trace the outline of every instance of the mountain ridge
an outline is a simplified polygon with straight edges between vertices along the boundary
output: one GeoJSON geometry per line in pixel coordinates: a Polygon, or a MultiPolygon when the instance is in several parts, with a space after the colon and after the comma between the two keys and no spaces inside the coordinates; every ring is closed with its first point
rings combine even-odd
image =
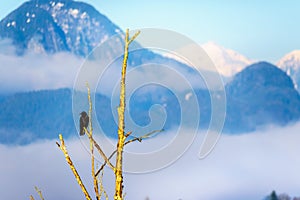
{"type": "Polygon", "coordinates": [[[291,52],[282,57],[276,64],[277,64],[277,66],[287,73],[293,80],[295,86],[299,93],[300,91],[300,87],[299,89],[300,83],[300,50],[295,50],[291,52]]]}
{"type": "Polygon", "coordinates": [[[0,38],[11,38],[14,44],[20,48],[18,53],[21,54],[32,45],[42,46],[44,51],[48,53],[53,53],[61,51],[68,51],[77,55],[85,57],[99,44],[113,35],[120,33],[122,34],[122,30],[114,24],[105,16],[100,13],[92,6],[86,3],[70,0],[32,0],[24,3],[1,20],[0,25],[0,38]]]}
{"type": "Polygon", "coordinates": [[[219,45],[214,42],[211,41],[201,45],[211,59],[214,63],[221,74],[226,77],[231,77],[242,70],[247,66],[253,63],[254,63],[254,61],[239,53],[233,50],[229,49],[226,48],[219,45]]]}
{"type": "MultiPolygon", "coordinates": [[[[87,4],[68,0],[32,0],[22,5],[0,22],[0,37],[8,36],[19,46],[18,50],[20,55],[30,48],[50,54],[62,51],[67,51],[75,55],[84,56],[96,45],[105,40],[113,34],[120,33],[121,37],[123,32],[106,17],[87,4]],[[36,20],[42,16],[43,20],[36,20]]],[[[227,96],[227,115],[225,123],[224,132],[229,133],[242,133],[254,131],[263,126],[271,124],[286,125],[300,119],[300,99],[299,94],[295,89],[292,81],[288,75],[276,66],[266,62],[259,62],[248,66],[237,67],[228,71],[234,75],[225,88],[227,96]]],[[[72,89],[58,89],[56,90],[44,90],[33,92],[16,93],[8,96],[0,96],[0,143],[11,143],[26,144],[32,142],[36,139],[51,139],[57,137],[57,131],[66,133],[66,137],[76,134],[77,113],[72,113],[72,89]]],[[[169,116],[165,125],[166,130],[178,125],[180,120],[180,109],[178,101],[172,92],[157,87],[154,89],[141,91],[135,94],[136,98],[130,101],[132,116],[135,116],[136,123],[143,126],[148,124],[151,120],[148,112],[152,105],[160,104],[169,116]]],[[[188,66],[178,62],[173,59],[169,59],[144,49],[139,51],[133,51],[128,61],[128,68],[136,67],[149,61],[158,64],[168,64],[179,71],[188,80],[195,72],[188,66]]],[[[95,108],[101,113],[97,117],[105,133],[111,133],[118,128],[114,120],[111,99],[101,94],[96,94],[95,108]]],[[[210,91],[197,88],[195,91],[201,112],[200,127],[204,129],[208,127],[211,113],[210,91]]],[[[224,58],[241,60],[244,66],[248,59],[233,51],[211,44],[221,51],[220,55],[224,58]]],[[[118,77],[113,78],[110,74],[106,74],[107,79],[117,82],[118,77]]],[[[186,96],[190,91],[183,91],[181,95],[187,100],[192,97],[186,96]]],[[[117,65],[122,62],[119,58],[117,65]]],[[[86,101],[86,95],[83,100],[86,101]]]]}
{"type": "MultiPolygon", "coordinates": [[[[226,85],[227,107],[226,117],[223,132],[227,134],[235,134],[246,133],[258,130],[262,127],[272,125],[285,126],[300,119],[300,98],[299,94],[295,89],[289,76],[279,68],[267,62],[260,62],[251,65],[239,73],[226,85]]],[[[72,93],[77,92],[70,89],[60,89],[56,90],[44,90],[33,92],[19,93],[7,96],[0,96],[0,143],[17,144],[26,144],[34,141],[37,139],[52,139],[56,138],[58,132],[62,132],[68,137],[77,135],[78,120],[80,111],[73,113],[72,106],[72,93]]],[[[129,110],[132,117],[136,124],[140,126],[146,126],[151,122],[149,111],[152,105],[161,105],[165,110],[167,118],[163,128],[168,131],[180,125],[181,112],[191,112],[189,107],[180,107],[178,96],[175,96],[171,91],[167,91],[163,88],[159,89],[149,90],[145,87],[138,90],[130,97],[129,110]]],[[[110,137],[116,137],[111,134],[117,132],[117,125],[114,118],[115,108],[112,104],[112,99],[100,94],[95,94],[95,110],[98,122],[104,134],[110,137]]],[[[209,91],[205,90],[195,90],[196,98],[198,99],[201,116],[199,124],[201,129],[208,128],[212,111],[209,91]]],[[[77,99],[80,109],[88,107],[85,93],[79,93],[81,100],[77,99]]],[[[186,102],[190,99],[185,97],[188,93],[184,90],[181,95],[186,102]]]]}
{"type": "MultiPolygon", "coordinates": [[[[274,65],[266,62],[259,62],[249,66],[234,77],[233,80],[226,85],[227,103],[227,115],[228,115],[225,129],[231,129],[235,126],[245,130],[252,131],[256,130],[257,127],[266,125],[272,123],[280,125],[285,125],[291,122],[294,122],[300,119],[300,98],[299,94],[295,88],[291,79],[286,73],[274,65]]],[[[234,131],[238,132],[238,128],[234,131]]]]}

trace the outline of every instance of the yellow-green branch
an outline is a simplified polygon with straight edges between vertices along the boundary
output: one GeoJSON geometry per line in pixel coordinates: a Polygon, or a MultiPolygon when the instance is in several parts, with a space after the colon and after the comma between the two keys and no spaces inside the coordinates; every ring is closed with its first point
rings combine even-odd
{"type": "Polygon", "coordinates": [[[91,99],[90,88],[88,83],[86,83],[86,85],[88,92],[89,112],[88,110],[89,120],[89,132],[88,132],[85,127],[85,130],[89,137],[90,148],[91,154],[91,171],[93,180],[94,188],[95,193],[96,197],[97,200],[100,200],[100,196],[98,183],[97,179],[95,175],[95,167],[94,150],[94,141],[91,139],[93,134],[92,121],[92,103],[91,99]]]}
{"type": "MultiPolygon", "coordinates": [[[[142,141],[142,140],[148,138],[152,135],[156,133],[162,132],[164,130],[155,130],[140,137],[136,137],[130,140],[125,142],[124,146],[125,146],[135,141],[143,142],[142,141]]],[[[95,175],[96,176],[98,176],[101,171],[103,170],[107,163],[107,162],[106,160],[98,170],[95,175]]],[[[110,159],[116,154],[117,150],[116,150],[111,153],[111,154],[108,158],[108,163],[110,159]]],[[[129,132],[124,136],[128,137],[132,132],[129,132]]]]}
{"type": "Polygon", "coordinates": [[[91,198],[82,181],[72,161],[69,155],[64,142],[63,136],[60,133],[59,138],[61,143],[59,144],[57,141],[56,143],[61,150],[64,154],[66,160],[69,165],[69,166],[73,173],[77,182],[81,188],[87,200],[91,200],[91,198]]]}
{"type": "Polygon", "coordinates": [[[122,73],[120,87],[120,104],[118,108],[118,134],[117,155],[116,159],[115,182],[115,192],[114,199],[117,200],[122,200],[123,198],[123,183],[122,166],[123,150],[126,138],[124,134],[125,122],[125,121],[124,117],[126,104],[125,103],[126,98],[125,93],[125,82],[127,65],[128,57],[128,48],[130,43],[139,35],[140,31],[138,31],[130,40],[129,37],[129,30],[127,29],[126,31],[125,38],[124,55],[122,69],[122,73]]]}
{"type": "MultiPolygon", "coordinates": [[[[115,171],[115,167],[113,165],[109,160],[110,158],[107,157],[104,152],[100,146],[94,139],[86,129],[85,131],[89,138],[94,144],[99,153],[102,157],[104,159],[105,163],[108,163],[109,167],[114,171],[115,171]]],[[[99,175],[98,174],[97,172],[95,176],[99,175]]]]}
{"type": "Polygon", "coordinates": [[[103,179],[104,173],[103,170],[99,179],[100,185],[100,195],[102,196],[103,193],[105,198],[107,200],[109,199],[108,196],[108,195],[105,190],[103,184],[103,179]]]}
{"type": "Polygon", "coordinates": [[[44,198],[42,194],[41,190],[37,189],[39,188],[35,186],[35,189],[39,196],[41,200],[44,200],[44,198]]]}

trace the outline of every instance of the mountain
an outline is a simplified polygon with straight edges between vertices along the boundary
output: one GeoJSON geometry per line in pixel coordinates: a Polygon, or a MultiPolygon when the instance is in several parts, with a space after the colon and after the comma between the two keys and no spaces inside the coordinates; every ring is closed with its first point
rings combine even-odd
{"type": "MultiPolygon", "coordinates": [[[[299,94],[295,89],[292,81],[288,75],[277,67],[267,62],[260,62],[249,66],[234,76],[234,78],[226,85],[227,105],[227,110],[224,129],[226,134],[250,132],[271,125],[278,125],[283,126],[296,121],[300,119],[300,98],[299,94]]],[[[0,96],[0,143],[11,144],[25,144],[33,142],[39,139],[55,139],[59,133],[63,133],[66,138],[72,136],[78,135],[78,127],[79,113],[83,110],[87,110],[88,106],[87,98],[85,93],[73,91],[70,89],[59,89],[55,90],[45,90],[12,94],[7,96],[0,96]],[[77,95],[76,102],[72,95],[77,95]]],[[[189,124],[181,124],[182,112],[190,113],[192,119],[198,116],[192,116],[194,107],[190,108],[189,103],[190,98],[197,98],[201,115],[199,124],[201,129],[206,129],[209,124],[211,116],[211,103],[209,90],[195,89],[195,97],[186,91],[176,94],[164,87],[153,85],[145,86],[138,89],[132,94],[129,100],[128,107],[129,114],[134,122],[138,126],[144,127],[155,121],[159,123],[164,120],[163,126],[153,126],[158,129],[162,128],[166,130],[170,130],[179,126],[189,126],[189,124]],[[160,105],[158,116],[150,112],[153,105],[160,105]],[[163,120],[161,108],[163,109],[167,119],[163,120]]],[[[99,133],[99,126],[106,135],[110,137],[116,137],[117,125],[114,116],[117,116],[116,109],[119,100],[109,98],[101,94],[95,94],[95,99],[94,106],[96,115],[94,117],[94,132],[99,133]]],[[[127,125],[126,131],[133,130],[140,131],[127,125]]]]}
{"type": "Polygon", "coordinates": [[[300,91],[300,87],[299,89],[300,83],[300,50],[296,50],[287,54],[281,59],[277,62],[277,66],[278,66],[284,71],[292,78],[294,83],[297,90],[300,91]]]}
{"type": "MultiPolygon", "coordinates": [[[[87,4],[70,0],[32,0],[23,4],[11,13],[0,22],[0,37],[11,39],[21,57],[28,49],[48,54],[67,51],[80,56],[86,56],[96,45],[117,33],[123,33],[120,29],[92,7],[87,4]]],[[[76,134],[77,117],[81,110],[72,113],[72,93],[70,89],[49,90],[16,93],[6,96],[0,94],[0,143],[15,144],[25,144],[40,139],[50,139],[57,138],[57,134],[61,132],[68,136],[76,134]]],[[[198,80],[200,76],[192,68],[173,59],[167,58],[146,49],[132,51],[128,59],[129,69],[147,64],[148,68],[137,71],[140,75],[136,78],[141,79],[143,71],[149,68],[155,80],[163,79],[169,80],[175,84],[181,84],[168,74],[178,70],[185,80],[193,79],[197,83],[205,84],[198,80]],[[172,66],[172,68],[164,68],[164,72],[156,66],[166,66],[172,66]]],[[[149,105],[158,104],[162,106],[167,105],[166,110],[168,117],[163,128],[168,129],[178,124],[179,116],[178,103],[173,93],[160,88],[158,84],[154,84],[154,88],[147,98],[139,99],[140,95],[143,95],[144,91],[140,94],[136,93],[136,99],[130,101],[133,105],[138,104],[137,109],[130,109],[137,125],[147,125],[149,121],[149,105]]],[[[106,90],[114,91],[114,83],[118,83],[120,73],[115,73],[122,64],[122,58],[119,53],[117,57],[113,57],[116,52],[124,52],[120,37],[115,40],[109,42],[109,48],[96,53],[103,53],[105,59],[115,58],[114,62],[108,67],[102,77],[100,84],[105,85],[106,90]]],[[[111,99],[97,93],[95,107],[97,107],[97,118],[104,133],[112,137],[114,132],[117,128],[113,115],[114,111],[111,107],[111,99]]],[[[133,43],[130,48],[139,47],[137,43],[133,43]]],[[[27,77],[29,82],[32,77],[27,77]]],[[[209,97],[207,90],[205,95],[209,97]]],[[[86,97],[82,100],[86,103],[86,97]]],[[[43,70],[42,64],[39,69],[43,70]]]]}
{"type": "Polygon", "coordinates": [[[300,98],[299,94],[295,89],[292,80],[287,74],[277,67],[267,62],[259,62],[249,66],[234,77],[233,80],[226,85],[227,103],[227,116],[225,126],[225,130],[229,132],[238,132],[242,130],[253,131],[257,129],[258,127],[270,124],[285,125],[300,119],[300,98]]]}
{"type": "Polygon", "coordinates": [[[72,122],[71,101],[71,91],[66,89],[56,90],[56,93],[47,90],[38,92],[19,93],[12,95],[2,97],[2,100],[0,104],[0,142],[8,144],[12,143],[15,144],[25,144],[38,139],[53,138],[60,132],[66,132],[69,134],[75,130],[73,126],[69,126],[72,122]]]}
{"type": "Polygon", "coordinates": [[[253,63],[253,61],[233,50],[224,48],[225,47],[220,46],[213,42],[210,42],[203,44],[202,47],[214,63],[218,70],[221,74],[222,75],[226,77],[231,77],[242,70],[247,66],[253,63]]]}
{"type": "MultiPolygon", "coordinates": [[[[203,49],[207,54],[215,65],[218,71],[224,78],[225,82],[237,73],[244,69],[247,66],[253,63],[254,61],[235,51],[230,49],[225,48],[219,45],[214,42],[208,42],[200,46],[203,48],[203,49]]],[[[173,55],[170,53],[163,54],[167,57],[177,60],[183,63],[188,64],[185,60],[180,58],[180,57],[173,55]]]]}
{"type": "MultiPolygon", "coordinates": [[[[63,133],[66,138],[73,136],[78,136],[79,114],[83,110],[87,111],[88,107],[87,94],[69,89],[59,89],[55,90],[46,90],[18,93],[6,96],[0,96],[0,144],[19,144],[24,145],[42,139],[53,139],[57,138],[59,133],[63,133]],[[73,99],[75,94],[76,100],[73,99]]],[[[131,96],[129,104],[127,106],[133,121],[139,126],[144,127],[151,123],[152,118],[150,118],[149,111],[153,105],[159,105],[164,108],[167,117],[163,125],[160,120],[156,117],[154,121],[158,122],[159,126],[153,126],[157,129],[162,129],[169,130],[173,127],[179,126],[181,117],[181,109],[178,98],[170,91],[164,88],[157,88],[152,85],[140,89],[131,96]]],[[[103,133],[108,136],[113,138],[117,137],[117,124],[114,116],[117,116],[117,106],[113,105],[114,101],[118,103],[117,99],[111,99],[101,94],[95,94],[94,107],[94,113],[97,114],[93,117],[94,131],[95,134],[103,133]]],[[[203,115],[200,122],[202,127],[207,126],[210,118],[210,101],[208,91],[200,90],[197,93],[197,98],[203,111],[203,115]]],[[[130,126],[126,126],[126,130],[132,130],[130,126]]],[[[140,131],[135,128],[135,134],[140,131]]],[[[187,96],[184,93],[180,96],[187,96]]],[[[183,110],[188,111],[188,107],[183,110]]]]}
{"type": "MultiPolygon", "coordinates": [[[[238,133],[252,131],[269,124],[284,125],[300,119],[300,99],[291,79],[287,74],[275,66],[265,62],[256,63],[246,67],[252,61],[237,53],[212,43],[203,46],[224,76],[232,76],[231,81],[226,85],[227,103],[227,113],[224,131],[228,133],[238,133]]],[[[87,4],[70,0],[32,0],[25,3],[11,13],[0,22],[0,37],[11,39],[17,48],[19,56],[24,54],[28,49],[49,54],[64,51],[70,52],[79,56],[86,56],[96,45],[117,33],[124,34],[120,29],[91,6],[87,4]]],[[[134,121],[139,126],[145,126],[151,123],[151,109],[153,105],[160,105],[167,117],[163,127],[158,127],[168,130],[180,125],[181,113],[194,113],[188,101],[192,98],[198,98],[201,115],[200,122],[200,128],[207,128],[210,121],[211,113],[210,92],[201,86],[204,82],[200,75],[190,67],[173,59],[162,56],[146,49],[131,51],[128,62],[130,71],[134,67],[147,66],[136,71],[138,76],[134,81],[144,81],[151,79],[153,84],[143,86],[135,89],[128,103],[129,113],[134,121]],[[162,79],[175,88],[184,84],[174,77],[169,72],[180,74],[182,80],[190,81],[194,87],[196,95],[195,97],[188,91],[181,89],[176,93],[166,88],[165,84],[157,84],[162,79]],[[185,107],[181,107],[181,103],[187,103],[185,107]],[[164,69],[160,66],[172,66],[164,69]]],[[[58,133],[62,133],[67,137],[78,135],[77,131],[79,114],[83,109],[88,107],[86,100],[86,94],[72,91],[71,89],[58,89],[16,93],[8,95],[0,95],[0,143],[11,144],[26,144],[39,139],[52,139],[57,138],[58,133]],[[79,106],[77,110],[73,110],[75,103],[71,101],[74,94],[80,95],[79,106]]],[[[103,132],[110,137],[115,137],[117,125],[114,119],[116,115],[116,107],[115,100],[103,95],[100,90],[99,94],[95,94],[95,104],[96,118],[103,132]]],[[[114,91],[114,84],[107,83],[118,83],[119,79],[115,72],[122,63],[122,57],[117,57],[101,77],[99,84],[104,84],[107,91],[114,91]]],[[[122,47],[120,37],[110,44],[109,52],[105,48],[105,58],[112,56],[107,53],[119,51],[118,48],[122,47]]],[[[191,115],[189,119],[197,117],[191,115]]],[[[136,42],[133,46],[137,47],[136,42]]]]}
{"type": "MultiPolygon", "coordinates": [[[[36,52],[44,52],[48,54],[66,51],[79,56],[86,57],[88,54],[92,60],[96,54],[100,61],[114,62],[110,64],[118,67],[122,64],[123,44],[123,31],[102,14],[98,12],[95,8],[88,4],[71,0],[31,0],[23,4],[0,21],[0,38],[5,39],[10,39],[16,47],[18,55],[22,55],[28,50],[32,50],[36,52]],[[92,50],[102,42],[107,41],[102,49],[98,48],[93,54],[90,54],[92,50]]],[[[174,69],[178,70],[187,77],[193,76],[195,70],[184,64],[172,59],[164,57],[147,49],[142,49],[138,42],[133,42],[130,46],[131,55],[128,59],[128,64],[129,68],[153,63],[156,65],[171,65],[174,69]]],[[[114,77],[111,73],[107,77],[114,77]]]]}
{"type": "Polygon", "coordinates": [[[113,35],[117,33],[122,33],[121,29],[111,22],[108,18],[101,14],[94,8],[88,4],[71,0],[33,0],[26,2],[3,19],[0,21],[0,37],[11,39],[18,48],[18,53],[23,54],[26,49],[29,49],[40,52],[53,53],[63,51],[68,51],[80,56],[87,56],[97,45],[113,35]]]}
{"type": "MultiPolygon", "coordinates": [[[[58,89],[56,90],[47,90],[19,93],[7,96],[1,96],[0,101],[0,143],[11,144],[27,144],[40,139],[56,139],[59,133],[63,133],[65,137],[77,135],[78,122],[79,118],[79,114],[82,110],[77,113],[72,113],[72,91],[69,89],[58,89]]],[[[117,130],[110,108],[110,100],[103,95],[97,94],[95,97],[98,117],[105,132],[112,133],[107,130],[117,130]]],[[[86,94],[82,94],[81,102],[86,102],[82,109],[88,108],[86,94]]]]}

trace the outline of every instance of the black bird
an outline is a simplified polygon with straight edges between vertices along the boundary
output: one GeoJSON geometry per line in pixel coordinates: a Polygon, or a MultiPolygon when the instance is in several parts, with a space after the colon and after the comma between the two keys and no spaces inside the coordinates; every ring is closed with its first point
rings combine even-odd
{"type": "Polygon", "coordinates": [[[87,128],[89,123],[89,117],[85,111],[84,111],[80,113],[80,134],[81,136],[85,134],[84,128],[87,128]]]}

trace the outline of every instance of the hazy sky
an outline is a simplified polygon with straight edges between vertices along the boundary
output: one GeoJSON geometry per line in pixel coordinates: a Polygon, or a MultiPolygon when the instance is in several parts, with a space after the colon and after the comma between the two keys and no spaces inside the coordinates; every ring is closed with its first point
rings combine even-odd
{"type": "MultiPolygon", "coordinates": [[[[168,1],[162,1],[154,0],[150,1],[128,0],[111,0],[107,1],[103,0],[81,0],[91,4],[113,21],[117,25],[124,29],[128,27],[132,29],[150,27],[170,29],[181,33],[202,44],[209,41],[213,41],[220,45],[237,51],[252,59],[265,60],[275,62],[285,54],[295,49],[300,49],[300,28],[299,24],[300,18],[299,12],[300,2],[296,0],[262,1],[257,0],[247,1],[229,0],[225,2],[220,0],[206,1],[202,0],[168,1]]],[[[10,1],[1,1],[0,6],[0,15],[1,19],[20,4],[25,0],[12,0],[10,1]]]]}

